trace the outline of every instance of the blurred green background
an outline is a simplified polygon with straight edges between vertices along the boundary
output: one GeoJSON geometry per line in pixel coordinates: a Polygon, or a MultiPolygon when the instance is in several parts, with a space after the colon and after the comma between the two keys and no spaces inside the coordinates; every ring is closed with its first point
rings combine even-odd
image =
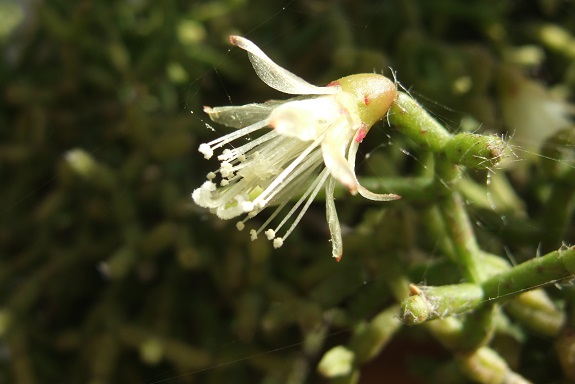
{"type": "MultiPolygon", "coordinates": [[[[331,258],[322,202],[317,203],[280,251],[264,240],[251,242],[247,235],[192,204],[190,195],[214,166],[197,152],[197,145],[229,130],[213,125],[218,134],[207,128],[202,106],[235,105],[282,97],[257,79],[244,52],[228,45],[228,34],[241,34],[255,42],[278,63],[317,85],[352,73],[397,71],[399,81],[454,130],[465,124],[490,132],[504,133],[495,74],[501,64],[515,65],[524,73],[561,88],[567,97],[575,82],[574,45],[575,7],[572,1],[427,0],[363,1],[166,0],[79,1],[0,0],[0,313],[0,383],[320,383],[315,367],[324,350],[347,339],[347,331],[354,322],[370,318],[393,301],[387,287],[383,258],[393,250],[419,260],[438,259],[433,235],[419,230],[418,205],[405,204],[391,210],[343,195],[337,202],[341,221],[346,228],[344,259],[338,264],[331,258]],[[567,40],[548,39],[542,30],[550,25],[561,30],[567,40]]],[[[412,327],[388,347],[389,354],[377,363],[380,378],[416,383],[450,356],[420,331],[412,327]],[[407,353],[410,362],[396,358],[407,353]]],[[[482,245],[501,256],[509,248],[519,260],[533,256],[542,238],[528,238],[529,229],[508,224],[499,212],[487,209],[473,212],[482,245]]],[[[410,145],[399,138],[389,139],[382,124],[364,146],[365,153],[379,147],[360,171],[378,177],[411,173],[426,155],[405,156],[400,149],[410,145]]],[[[543,168],[534,165],[516,176],[523,212],[506,214],[511,222],[538,216],[543,206],[538,185],[548,182],[543,168]]],[[[533,356],[516,362],[517,369],[542,383],[562,378],[556,362],[548,353],[551,341],[536,337],[533,356]]],[[[544,238],[548,250],[575,239],[572,218],[544,238]]]]}

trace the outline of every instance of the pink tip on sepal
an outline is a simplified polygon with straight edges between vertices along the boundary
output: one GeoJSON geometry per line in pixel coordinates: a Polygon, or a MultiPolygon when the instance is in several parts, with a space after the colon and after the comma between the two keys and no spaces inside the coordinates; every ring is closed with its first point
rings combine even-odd
{"type": "Polygon", "coordinates": [[[355,137],[355,141],[358,143],[361,143],[366,136],[368,132],[368,130],[365,126],[365,124],[362,124],[362,126],[358,131],[355,137]]]}

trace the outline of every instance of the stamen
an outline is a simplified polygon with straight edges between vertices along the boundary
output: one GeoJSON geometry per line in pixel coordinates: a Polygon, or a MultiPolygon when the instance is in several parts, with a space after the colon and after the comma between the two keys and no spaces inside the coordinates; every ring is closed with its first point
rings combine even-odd
{"type": "MultiPolygon", "coordinates": [[[[238,130],[229,134],[225,135],[210,142],[205,145],[209,146],[212,150],[218,148],[219,148],[226,144],[235,140],[241,137],[256,131],[268,125],[268,121],[264,120],[253,124],[249,126],[238,130]]],[[[202,145],[199,146],[202,147],[202,145]]]]}
{"type": "Polygon", "coordinates": [[[283,238],[278,237],[273,240],[273,246],[275,249],[280,248],[283,244],[283,238]]]}
{"type": "MultiPolygon", "coordinates": [[[[279,213],[286,205],[288,201],[288,199],[281,204],[281,205],[277,207],[267,220],[260,226],[256,232],[256,235],[260,233],[266,228],[269,224],[279,213]]],[[[267,232],[268,231],[264,232],[267,233],[267,232]]]]}
{"type": "Polygon", "coordinates": [[[250,201],[247,201],[242,204],[242,208],[244,211],[245,212],[253,212],[255,208],[254,204],[250,201]]]}
{"type": "Polygon", "coordinates": [[[274,192],[273,190],[264,202],[260,202],[260,204],[268,205],[273,203],[275,201],[284,198],[289,195],[285,192],[285,188],[301,187],[301,183],[298,183],[297,180],[306,180],[321,162],[321,151],[317,151],[313,153],[292,172],[274,192]]]}
{"type": "Polygon", "coordinates": [[[219,205],[216,210],[216,214],[220,219],[228,220],[234,218],[243,214],[244,212],[242,208],[242,204],[246,199],[247,195],[243,194],[234,196],[233,201],[231,200],[219,205]]]}
{"type": "Polygon", "coordinates": [[[306,190],[304,193],[292,207],[275,229],[275,232],[278,232],[282,227],[297,210],[303,203],[307,198],[315,187],[321,176],[325,171],[321,173],[316,177],[312,183],[306,190]]]}
{"type": "Polygon", "coordinates": [[[205,159],[210,159],[213,155],[213,151],[209,144],[203,143],[199,145],[198,151],[203,154],[205,159]]]}
{"type": "Polygon", "coordinates": [[[301,162],[315,149],[320,145],[325,136],[325,133],[319,137],[300,154],[281,174],[277,176],[271,184],[267,187],[265,191],[261,194],[253,201],[254,205],[262,206],[266,205],[269,201],[278,191],[273,192],[280,184],[284,183],[289,183],[289,180],[296,176],[288,177],[301,162]]]}
{"type": "Polygon", "coordinates": [[[233,174],[232,167],[232,166],[229,162],[223,161],[220,165],[220,175],[221,173],[222,177],[227,178],[231,175],[233,174]]]}
{"type": "MultiPolygon", "coordinates": [[[[324,184],[329,175],[330,175],[327,169],[324,169],[316,179],[310,188],[314,187],[313,191],[309,195],[307,199],[306,203],[301,210],[290,227],[286,232],[282,238],[283,241],[289,236],[300,221],[303,216],[317,195],[319,191],[324,184]]],[[[309,189],[305,192],[308,193],[309,189]]]]}
{"type": "Polygon", "coordinates": [[[192,194],[192,198],[196,204],[202,207],[209,208],[214,208],[218,205],[213,204],[211,196],[216,189],[216,184],[211,181],[206,181],[198,188],[194,190],[192,194]]]}
{"type": "Polygon", "coordinates": [[[262,136],[243,145],[236,149],[232,149],[229,153],[229,157],[222,155],[218,156],[218,160],[226,160],[230,161],[238,157],[242,154],[246,153],[252,149],[278,136],[277,132],[271,131],[262,136]]]}

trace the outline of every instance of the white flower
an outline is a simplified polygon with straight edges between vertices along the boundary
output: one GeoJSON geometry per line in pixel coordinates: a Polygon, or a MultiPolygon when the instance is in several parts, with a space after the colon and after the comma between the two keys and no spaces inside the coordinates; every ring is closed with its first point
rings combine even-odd
{"type": "Polygon", "coordinates": [[[562,130],[574,126],[571,117],[575,115],[575,107],[565,101],[553,95],[550,90],[541,83],[527,78],[516,69],[509,67],[503,67],[499,73],[501,97],[502,116],[513,137],[513,141],[518,143],[526,150],[533,153],[539,152],[545,140],[562,130]]]}
{"type": "Polygon", "coordinates": [[[251,62],[258,76],[269,86],[284,93],[300,96],[286,100],[236,106],[204,108],[213,121],[239,129],[229,134],[199,146],[199,150],[207,160],[225,146],[231,146],[219,153],[220,169],[208,174],[206,182],[191,194],[195,203],[210,210],[223,220],[245,215],[236,225],[239,230],[243,229],[246,221],[254,217],[268,206],[278,206],[258,230],[251,230],[252,241],[263,232],[276,248],[280,247],[296,226],[320,190],[325,184],[327,220],[331,234],[332,255],[339,260],[342,255],[342,238],[333,197],[336,180],[342,184],[353,194],[359,193],[370,200],[383,201],[398,199],[396,194],[374,194],[359,184],[354,169],[358,146],[372,125],[385,116],[397,93],[394,83],[382,75],[370,74],[352,75],[331,83],[325,87],[314,86],[276,64],[252,42],[239,36],[230,36],[231,43],[247,51],[251,62]],[[270,225],[283,210],[288,211],[273,229],[270,225]],[[244,144],[229,145],[242,137],[248,140],[244,144]],[[268,131],[254,138],[250,134],[263,129],[268,131]],[[287,205],[294,196],[301,196],[291,207],[287,205]],[[280,231],[289,221],[289,227],[280,236],[280,231]]]}

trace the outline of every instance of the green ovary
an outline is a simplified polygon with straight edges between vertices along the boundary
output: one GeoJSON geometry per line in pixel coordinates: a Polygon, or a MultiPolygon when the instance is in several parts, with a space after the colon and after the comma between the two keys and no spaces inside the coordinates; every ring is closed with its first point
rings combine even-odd
{"type": "Polygon", "coordinates": [[[374,124],[385,116],[390,107],[397,95],[397,89],[393,81],[381,75],[375,74],[356,74],[339,79],[335,83],[340,85],[343,91],[350,93],[356,100],[359,112],[359,117],[368,130],[374,124]]]}

